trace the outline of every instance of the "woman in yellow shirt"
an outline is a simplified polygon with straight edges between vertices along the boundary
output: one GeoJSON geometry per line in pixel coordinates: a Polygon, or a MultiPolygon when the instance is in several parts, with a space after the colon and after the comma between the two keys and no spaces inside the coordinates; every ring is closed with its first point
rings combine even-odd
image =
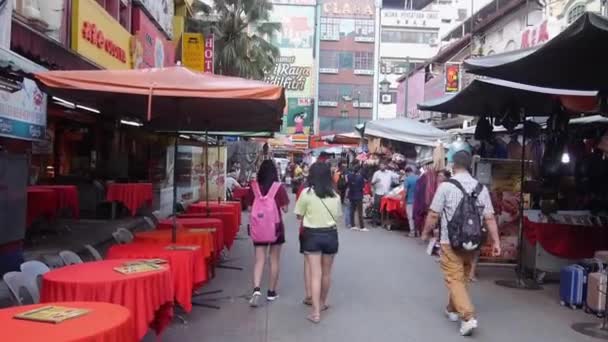
{"type": "Polygon", "coordinates": [[[340,198],[333,188],[330,166],[325,163],[316,163],[311,166],[308,179],[310,187],[303,190],[296,204],[295,213],[303,222],[303,229],[301,246],[310,269],[310,286],[312,297],[312,313],[306,318],[315,323],[320,323],[320,311],[328,309],[327,300],[331,279],[331,271],[335,254],[337,254],[339,245],[338,240],[337,223],[342,214],[340,198]]]}

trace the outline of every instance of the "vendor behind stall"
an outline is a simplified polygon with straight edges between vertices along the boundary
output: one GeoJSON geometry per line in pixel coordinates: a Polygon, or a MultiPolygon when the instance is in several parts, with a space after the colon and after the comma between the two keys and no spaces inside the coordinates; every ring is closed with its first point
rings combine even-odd
{"type": "Polygon", "coordinates": [[[387,169],[387,164],[381,161],[379,170],[374,173],[371,183],[373,188],[374,198],[374,213],[373,222],[375,226],[380,226],[381,224],[380,206],[381,200],[383,196],[390,192],[393,181],[398,178],[398,175],[391,171],[387,169]]]}
{"type": "Polygon", "coordinates": [[[405,174],[406,174],[404,182],[404,188],[406,192],[405,198],[406,206],[406,212],[408,220],[408,225],[410,230],[409,237],[416,237],[416,231],[414,221],[413,208],[416,186],[419,176],[415,174],[412,168],[408,166],[405,170],[405,174]]]}

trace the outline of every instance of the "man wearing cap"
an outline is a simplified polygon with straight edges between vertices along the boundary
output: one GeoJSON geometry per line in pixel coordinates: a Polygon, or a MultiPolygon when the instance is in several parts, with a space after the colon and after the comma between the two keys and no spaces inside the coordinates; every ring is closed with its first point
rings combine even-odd
{"type": "MultiPolygon", "coordinates": [[[[439,186],[435,194],[428,213],[422,234],[422,239],[426,241],[430,239],[431,233],[437,222],[441,221],[440,239],[441,249],[441,256],[440,263],[449,295],[449,302],[445,311],[447,318],[452,321],[461,321],[460,334],[469,337],[478,326],[474,309],[468,291],[467,287],[471,266],[474,260],[476,251],[455,250],[451,248],[448,232],[448,222],[453,218],[457,208],[464,196],[457,186],[449,182],[443,182],[439,186]]],[[[484,186],[477,199],[479,207],[483,207],[482,218],[492,242],[492,253],[496,256],[501,255],[501,250],[493,208],[488,189],[484,186]]],[[[454,175],[452,179],[458,182],[468,194],[473,192],[478,183],[468,171],[472,161],[471,154],[465,150],[454,153],[453,160],[453,167],[454,175]]]]}

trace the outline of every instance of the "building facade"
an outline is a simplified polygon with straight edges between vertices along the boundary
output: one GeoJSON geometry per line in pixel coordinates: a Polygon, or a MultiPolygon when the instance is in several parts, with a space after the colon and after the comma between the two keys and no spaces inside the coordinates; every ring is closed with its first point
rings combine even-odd
{"type": "Polygon", "coordinates": [[[376,6],[373,0],[359,0],[355,1],[339,0],[325,0],[320,3],[319,37],[320,43],[318,62],[318,126],[321,134],[337,132],[351,132],[355,125],[373,119],[373,109],[376,38],[376,6]]]}

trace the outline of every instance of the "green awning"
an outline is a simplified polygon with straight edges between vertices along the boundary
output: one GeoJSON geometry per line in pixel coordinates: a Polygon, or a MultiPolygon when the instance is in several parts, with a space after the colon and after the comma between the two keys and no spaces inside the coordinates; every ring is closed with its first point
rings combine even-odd
{"type": "Polygon", "coordinates": [[[0,48],[0,69],[7,70],[11,73],[21,74],[24,76],[33,74],[39,72],[47,71],[49,70],[24,57],[12,51],[2,48],[0,48]]]}

